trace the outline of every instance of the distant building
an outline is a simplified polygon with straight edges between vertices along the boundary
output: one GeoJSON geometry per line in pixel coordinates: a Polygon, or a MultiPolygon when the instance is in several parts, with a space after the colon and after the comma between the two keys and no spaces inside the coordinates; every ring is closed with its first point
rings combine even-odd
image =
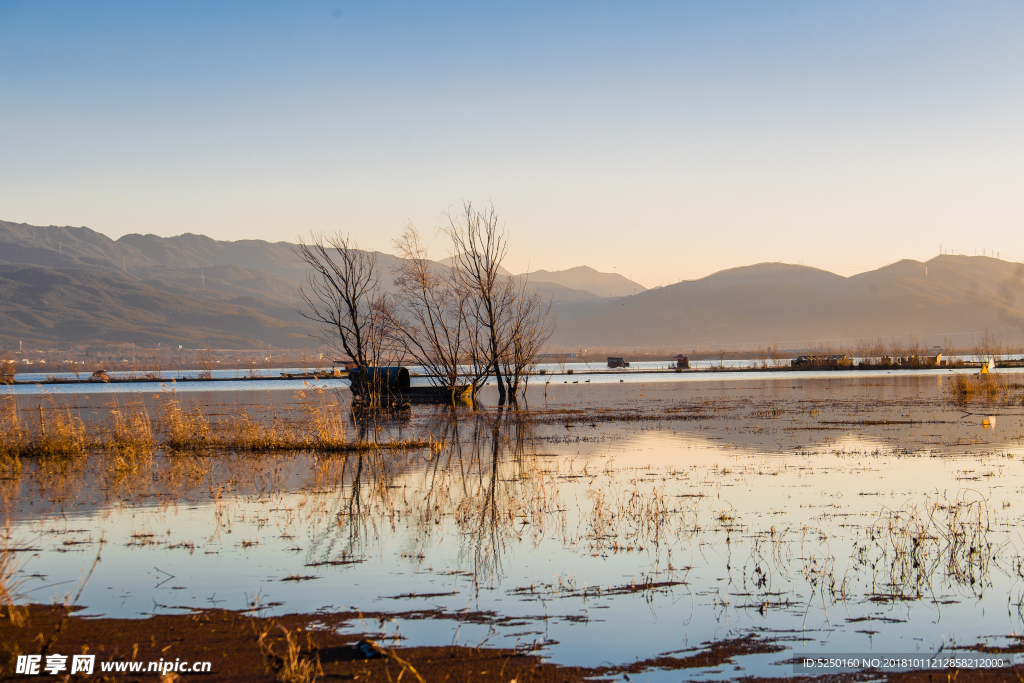
{"type": "Polygon", "coordinates": [[[930,355],[920,356],[916,353],[911,353],[909,356],[898,359],[899,365],[905,367],[932,367],[946,365],[941,353],[930,355]]]}
{"type": "Polygon", "coordinates": [[[674,357],[676,361],[676,367],[682,369],[689,369],[690,366],[688,356],[679,354],[674,357]]]}

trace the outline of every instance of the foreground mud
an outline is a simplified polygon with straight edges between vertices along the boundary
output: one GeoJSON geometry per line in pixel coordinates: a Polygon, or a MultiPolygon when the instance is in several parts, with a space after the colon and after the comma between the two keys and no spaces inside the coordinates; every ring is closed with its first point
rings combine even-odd
{"type": "Polygon", "coordinates": [[[564,667],[544,662],[537,653],[520,650],[464,646],[395,648],[366,639],[374,633],[337,633],[355,626],[372,626],[397,615],[340,613],[296,614],[268,618],[227,610],[205,610],[177,615],[162,615],[136,620],[82,617],[58,606],[30,606],[20,627],[7,618],[0,622],[2,680],[31,678],[13,674],[18,654],[67,655],[85,653],[97,655],[94,675],[71,677],[80,680],[159,679],[159,673],[148,673],[149,662],[210,662],[210,673],[187,675],[207,681],[231,681],[278,680],[296,683],[314,680],[368,680],[394,681],[400,676],[409,680],[582,681],[595,677],[644,672],[653,668],[672,669],[707,667],[727,662],[737,655],[777,651],[779,646],[750,637],[713,644],[698,650],[625,665],[594,668],[564,667]],[[143,673],[103,672],[101,662],[141,662],[143,673]],[[309,664],[305,677],[301,674],[304,662],[309,664]]]}
{"type": "MultiPolygon", "coordinates": [[[[196,679],[206,681],[281,681],[285,683],[310,683],[314,681],[397,681],[403,679],[429,681],[552,681],[625,680],[643,672],[717,667],[745,654],[780,652],[782,648],[773,642],[750,637],[707,644],[699,648],[626,664],[589,668],[560,666],[546,662],[535,652],[483,647],[462,646],[393,648],[367,639],[375,634],[353,628],[371,626],[396,615],[341,613],[295,614],[269,618],[229,610],[204,610],[175,615],[158,615],[139,620],[82,617],[62,607],[37,605],[22,610],[21,624],[15,623],[5,614],[0,626],[0,680],[30,680],[36,676],[15,675],[15,663],[19,654],[63,655],[96,654],[95,672],[91,675],[60,675],[60,680],[127,681],[196,679]],[[208,674],[148,673],[150,662],[210,662],[208,674]],[[141,663],[142,673],[102,671],[103,662],[141,663]]],[[[996,671],[951,670],[942,672],[910,672],[886,675],[873,672],[784,680],[853,681],[879,680],[902,681],[1024,681],[1024,666],[996,671]]],[[[736,680],[783,680],[742,677],[736,680]]]]}

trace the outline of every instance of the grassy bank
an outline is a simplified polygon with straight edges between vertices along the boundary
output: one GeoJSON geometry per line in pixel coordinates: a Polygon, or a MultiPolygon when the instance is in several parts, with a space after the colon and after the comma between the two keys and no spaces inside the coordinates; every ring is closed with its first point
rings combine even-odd
{"type": "Polygon", "coordinates": [[[103,450],[125,458],[134,458],[161,448],[170,453],[218,450],[258,453],[287,451],[356,452],[383,450],[429,448],[435,446],[430,439],[374,441],[350,439],[347,433],[347,415],[342,405],[321,395],[303,405],[303,418],[289,422],[273,417],[268,420],[255,419],[243,410],[214,420],[198,406],[184,404],[172,393],[153,415],[142,402],[111,403],[107,420],[87,423],[69,407],[52,402],[29,411],[19,410],[14,396],[0,398],[0,459],[39,458],[58,459],[82,457],[91,451],[103,450]]]}

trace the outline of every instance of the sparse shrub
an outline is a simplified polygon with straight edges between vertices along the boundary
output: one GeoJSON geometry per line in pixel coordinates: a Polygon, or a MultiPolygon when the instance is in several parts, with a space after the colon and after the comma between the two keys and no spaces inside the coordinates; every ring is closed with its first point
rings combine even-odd
{"type": "MultiPolygon", "coordinates": [[[[214,367],[214,361],[209,349],[205,349],[198,355],[198,363],[200,367],[200,371],[197,376],[198,379],[203,380],[207,380],[212,379],[212,371],[214,367]]],[[[303,351],[303,355],[305,355],[305,351],[303,351]]]]}

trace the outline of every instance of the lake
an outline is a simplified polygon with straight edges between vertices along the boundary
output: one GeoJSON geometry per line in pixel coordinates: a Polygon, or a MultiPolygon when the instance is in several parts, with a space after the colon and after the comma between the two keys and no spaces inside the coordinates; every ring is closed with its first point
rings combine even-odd
{"type": "MultiPolygon", "coordinates": [[[[634,661],[751,634],[779,644],[785,651],[738,657],[732,664],[687,672],[694,679],[791,675],[796,654],[947,652],[981,643],[999,644],[1024,629],[1024,417],[1017,388],[1003,400],[959,405],[949,401],[950,371],[911,373],[815,372],[735,376],[693,375],[568,376],[532,383],[521,410],[495,408],[494,386],[485,387],[480,409],[421,406],[379,414],[348,413],[346,428],[354,439],[430,439],[430,447],[356,454],[211,452],[175,453],[160,449],[131,463],[105,452],[58,462],[29,458],[2,482],[5,509],[32,600],[62,599],[101,556],[79,599],[87,614],[131,617],[213,606],[275,613],[351,609],[396,615],[361,626],[393,644],[532,645],[555,662],[590,666],[634,661]]],[[[171,395],[217,422],[239,415],[301,425],[304,407],[315,395],[349,400],[342,380],[27,386],[3,388],[25,421],[40,407],[65,406],[90,424],[103,424],[112,406],[136,405],[156,418],[171,395]]],[[[653,671],[644,680],[678,680],[678,673],[653,671]]],[[[1020,386],[1020,377],[1004,373],[1007,384],[1020,386]]]]}

